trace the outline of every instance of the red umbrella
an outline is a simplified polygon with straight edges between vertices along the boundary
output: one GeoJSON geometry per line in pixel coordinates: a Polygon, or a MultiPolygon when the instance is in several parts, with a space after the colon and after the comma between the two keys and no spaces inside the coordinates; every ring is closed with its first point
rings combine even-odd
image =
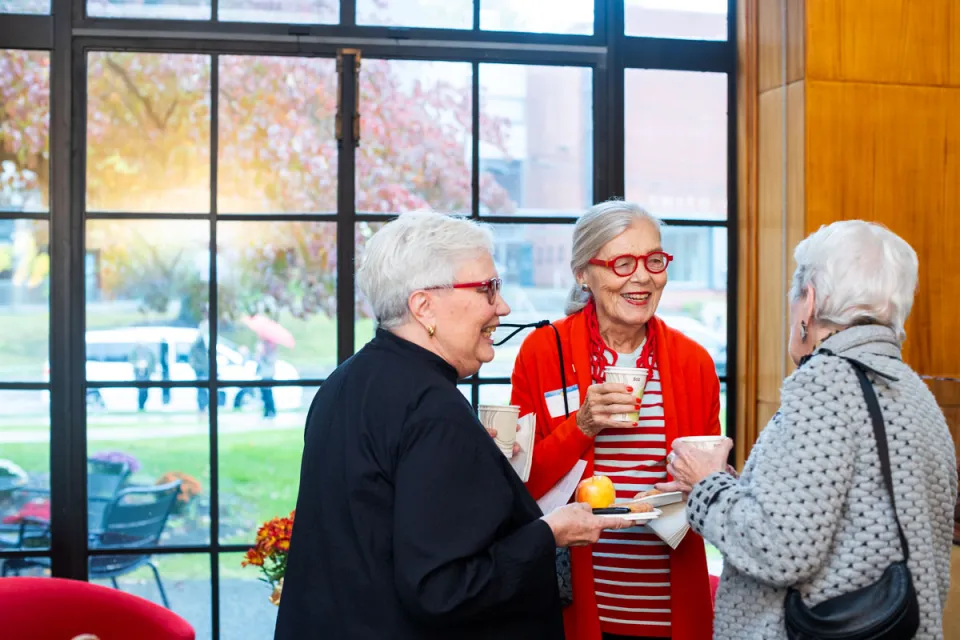
{"type": "Polygon", "coordinates": [[[271,319],[261,315],[254,316],[248,316],[243,319],[243,323],[262,340],[289,348],[295,347],[295,339],[288,329],[271,319]]]}

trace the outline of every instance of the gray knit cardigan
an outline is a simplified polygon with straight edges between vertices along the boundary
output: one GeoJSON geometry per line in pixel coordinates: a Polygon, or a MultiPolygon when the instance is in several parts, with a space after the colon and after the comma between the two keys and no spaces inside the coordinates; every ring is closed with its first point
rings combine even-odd
{"type": "MultiPolygon", "coordinates": [[[[723,553],[724,565],[716,601],[714,638],[743,640],[785,638],[783,604],[788,587],[797,587],[809,606],[875,582],[889,564],[902,559],[890,503],[884,488],[871,423],[860,386],[851,365],[840,357],[817,353],[783,382],[780,411],[769,421],[752,450],[740,480],[717,472],[692,488],[686,512],[692,527],[723,553]]],[[[910,567],[920,606],[921,623],[916,639],[943,639],[942,614],[948,595],[954,507],[958,493],[954,446],[942,413],[924,382],[900,358],[899,344],[892,329],[873,325],[851,327],[825,340],[820,349],[857,359],[878,371],[899,379],[893,383],[871,374],[885,420],[898,514],[910,546],[910,567]]]]}

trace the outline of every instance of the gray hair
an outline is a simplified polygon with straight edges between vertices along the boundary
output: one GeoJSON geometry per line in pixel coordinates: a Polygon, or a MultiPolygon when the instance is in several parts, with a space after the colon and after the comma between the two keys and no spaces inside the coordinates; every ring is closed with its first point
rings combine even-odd
{"type": "Polygon", "coordinates": [[[797,264],[790,291],[790,301],[796,301],[805,297],[807,285],[815,291],[814,319],[843,327],[859,324],[880,324],[892,328],[902,342],[905,338],[904,325],[911,310],[918,281],[918,257],[914,249],[900,237],[882,225],[859,220],[838,221],[822,227],[799,243],[793,255],[797,264]]]}
{"type": "MultiPolygon", "coordinates": [[[[618,200],[611,200],[592,206],[576,223],[573,234],[572,258],[570,264],[574,278],[587,267],[590,259],[594,258],[603,246],[621,234],[637,221],[646,221],[653,225],[659,236],[661,225],[660,220],[635,203],[618,200]]],[[[565,315],[571,315],[583,309],[589,301],[591,294],[575,283],[568,297],[565,307],[565,315]]]]}
{"type": "Polygon", "coordinates": [[[401,325],[409,318],[408,299],[412,292],[429,287],[453,284],[458,270],[465,263],[485,253],[493,254],[493,239],[489,229],[469,220],[433,213],[407,213],[385,225],[367,242],[363,258],[357,272],[357,284],[372,306],[378,324],[381,328],[388,329],[401,325]]]}

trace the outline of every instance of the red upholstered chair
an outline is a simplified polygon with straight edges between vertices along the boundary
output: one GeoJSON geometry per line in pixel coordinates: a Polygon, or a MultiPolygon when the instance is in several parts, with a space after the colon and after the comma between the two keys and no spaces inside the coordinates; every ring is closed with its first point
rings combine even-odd
{"type": "Polygon", "coordinates": [[[93,634],[100,640],[194,640],[196,634],[190,624],[171,611],[142,598],[117,590],[81,581],[53,578],[23,577],[0,578],[0,638],[34,638],[46,640],[68,640],[82,634],[93,634]]]}
{"type": "Polygon", "coordinates": [[[715,602],[716,595],[720,580],[719,576],[709,575],[709,582],[712,602],[716,603],[715,602]]]}

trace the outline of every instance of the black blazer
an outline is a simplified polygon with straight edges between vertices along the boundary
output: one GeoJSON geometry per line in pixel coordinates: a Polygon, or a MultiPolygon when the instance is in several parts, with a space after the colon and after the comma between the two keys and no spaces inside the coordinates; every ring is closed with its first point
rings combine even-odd
{"type": "Polygon", "coordinates": [[[424,638],[526,640],[564,638],[555,571],[555,542],[540,510],[459,391],[455,369],[435,355],[382,329],[368,345],[337,369],[321,387],[308,414],[296,517],[275,636],[276,640],[424,638]]]}

